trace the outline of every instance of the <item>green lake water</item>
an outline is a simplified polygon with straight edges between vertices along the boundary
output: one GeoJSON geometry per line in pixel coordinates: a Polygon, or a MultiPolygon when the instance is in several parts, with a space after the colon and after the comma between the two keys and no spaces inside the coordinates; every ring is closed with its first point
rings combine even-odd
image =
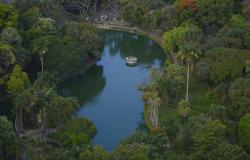
{"type": "Polygon", "coordinates": [[[140,124],[143,123],[143,108],[144,104],[142,99],[142,95],[138,89],[139,85],[149,80],[150,67],[161,67],[165,61],[165,56],[160,46],[153,41],[143,36],[117,31],[110,31],[106,33],[105,43],[101,60],[83,75],[72,80],[64,84],[61,88],[62,93],[66,96],[72,96],[77,97],[80,103],[81,107],[77,114],[78,116],[87,118],[94,122],[97,128],[98,132],[93,140],[93,143],[100,145],[110,151],[123,139],[131,135],[140,124]],[[138,59],[138,65],[132,67],[126,65],[125,60],[126,56],[136,56],[138,59]]]}

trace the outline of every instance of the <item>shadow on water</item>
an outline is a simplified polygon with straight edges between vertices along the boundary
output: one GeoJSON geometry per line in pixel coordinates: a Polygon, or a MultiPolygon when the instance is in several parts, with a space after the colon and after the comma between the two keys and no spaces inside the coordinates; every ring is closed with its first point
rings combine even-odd
{"type": "Polygon", "coordinates": [[[88,102],[93,101],[91,100],[99,94],[100,94],[104,87],[106,82],[105,78],[103,75],[103,66],[97,65],[95,65],[90,68],[90,69],[86,71],[84,75],[79,76],[69,82],[66,83],[68,84],[62,84],[62,86],[68,85],[67,86],[66,88],[62,87],[60,90],[61,93],[65,96],[70,96],[77,97],[80,104],[83,105],[88,102]]]}

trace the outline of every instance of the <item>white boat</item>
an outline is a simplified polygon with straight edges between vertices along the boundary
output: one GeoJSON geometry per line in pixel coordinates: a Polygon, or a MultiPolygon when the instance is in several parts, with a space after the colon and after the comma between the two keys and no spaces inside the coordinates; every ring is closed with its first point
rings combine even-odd
{"type": "Polygon", "coordinates": [[[137,64],[138,58],[137,57],[129,56],[130,57],[126,57],[126,64],[131,65],[137,64]]]}

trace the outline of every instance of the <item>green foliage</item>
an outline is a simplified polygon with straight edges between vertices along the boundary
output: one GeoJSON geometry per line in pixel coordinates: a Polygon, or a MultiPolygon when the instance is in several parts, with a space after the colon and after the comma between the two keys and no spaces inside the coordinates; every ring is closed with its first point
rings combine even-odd
{"type": "Polygon", "coordinates": [[[65,26],[64,32],[65,32],[64,36],[58,35],[41,36],[41,33],[43,33],[42,28],[38,28],[29,30],[29,35],[33,40],[31,47],[34,53],[38,54],[42,63],[44,57],[44,69],[50,73],[56,74],[58,81],[66,80],[79,74],[87,67],[97,58],[100,56],[101,50],[100,50],[103,44],[102,39],[98,30],[90,25],[85,23],[71,22],[65,26]]]}
{"type": "Polygon", "coordinates": [[[218,83],[234,79],[238,77],[243,75],[243,73],[245,66],[246,61],[250,59],[250,52],[247,50],[234,49],[224,48],[216,48],[207,51],[205,59],[206,63],[206,66],[207,64],[209,69],[208,72],[209,74],[208,81],[212,83],[218,84],[218,83]]]}
{"type": "Polygon", "coordinates": [[[188,101],[184,100],[181,100],[178,104],[178,109],[179,113],[183,119],[184,117],[185,121],[188,116],[190,112],[191,105],[188,101]]]}
{"type": "Polygon", "coordinates": [[[187,31],[188,28],[186,27],[175,27],[177,28],[173,28],[171,31],[164,33],[163,40],[164,38],[164,46],[168,52],[169,52],[173,53],[178,51],[179,49],[180,44],[182,41],[184,35],[187,31]]]}
{"type": "Polygon", "coordinates": [[[249,5],[244,5],[242,10],[242,14],[249,23],[250,21],[250,5],[248,4],[249,5]]]}
{"type": "Polygon", "coordinates": [[[233,0],[219,0],[221,1],[213,0],[205,0],[207,1],[201,0],[195,0],[197,5],[198,9],[197,13],[195,15],[195,19],[202,28],[205,29],[207,27],[215,25],[220,26],[224,25],[230,17],[233,12],[233,8],[234,2],[233,0]]]}
{"type": "Polygon", "coordinates": [[[248,160],[249,158],[249,157],[245,151],[240,147],[236,145],[234,145],[230,144],[226,142],[215,146],[215,147],[202,154],[196,154],[189,157],[189,160],[216,160],[220,159],[224,160],[228,159],[233,160],[248,160]]]}
{"type": "Polygon", "coordinates": [[[128,21],[133,25],[138,25],[142,27],[143,28],[149,28],[152,26],[157,25],[157,24],[159,20],[157,20],[158,16],[156,16],[160,11],[153,10],[161,6],[162,2],[161,0],[153,0],[155,1],[147,0],[136,0],[138,1],[130,0],[121,0],[122,11],[122,15],[124,19],[128,21]]]}
{"type": "Polygon", "coordinates": [[[11,5],[0,2],[0,31],[5,28],[8,27],[15,27],[17,25],[18,15],[18,14],[14,7],[11,6],[11,5]]]}
{"type": "Polygon", "coordinates": [[[215,104],[211,105],[211,107],[209,113],[208,113],[210,117],[214,120],[221,120],[221,121],[226,119],[226,107],[221,105],[216,105],[215,104]]]}
{"type": "Polygon", "coordinates": [[[176,27],[169,31],[164,33],[163,40],[165,49],[172,54],[175,53],[179,52],[181,50],[185,52],[187,51],[194,50],[199,50],[199,46],[202,38],[202,33],[200,29],[196,26],[194,26],[184,25],[186,26],[176,27]]]}
{"type": "Polygon", "coordinates": [[[84,63],[87,57],[88,57],[85,46],[82,46],[69,36],[64,36],[66,37],[50,37],[49,42],[48,50],[47,51],[44,58],[44,64],[45,68],[48,72],[53,73],[57,75],[59,80],[65,80],[74,76],[75,76],[80,73],[84,69],[85,63],[84,63]]]}
{"type": "Polygon", "coordinates": [[[245,79],[242,78],[235,80],[232,84],[229,90],[229,96],[232,102],[231,104],[231,108],[230,112],[233,117],[238,120],[244,115],[247,113],[249,113],[250,111],[249,104],[250,106],[250,98],[249,100],[250,94],[250,79],[245,79]]]}
{"type": "Polygon", "coordinates": [[[86,119],[82,118],[73,118],[73,119],[66,123],[64,127],[60,130],[58,132],[55,136],[56,136],[56,139],[58,139],[63,142],[63,144],[70,147],[72,145],[79,145],[90,144],[92,138],[93,138],[97,131],[93,123],[86,119]]]}
{"type": "Polygon", "coordinates": [[[15,134],[13,130],[13,127],[11,123],[6,117],[2,116],[0,116],[0,160],[8,159],[8,155],[9,156],[13,154],[12,151],[13,151],[12,148],[15,144],[13,143],[15,139],[15,134]]]}
{"type": "Polygon", "coordinates": [[[50,18],[38,18],[38,20],[35,26],[35,28],[41,29],[44,33],[51,34],[55,33],[56,31],[55,20],[54,20],[50,18]]]}
{"type": "Polygon", "coordinates": [[[114,152],[114,156],[116,159],[125,160],[150,160],[150,150],[148,145],[136,143],[130,143],[132,144],[119,145],[114,152]]]}
{"type": "Polygon", "coordinates": [[[250,113],[247,114],[240,119],[239,128],[239,137],[240,145],[248,152],[250,152],[250,125],[249,127],[250,121],[250,113]]]}
{"type": "Polygon", "coordinates": [[[50,81],[54,79],[50,77],[50,75],[45,72],[39,76],[38,80],[35,81],[31,87],[24,92],[25,94],[22,99],[24,100],[27,99],[28,101],[25,106],[27,106],[27,111],[30,115],[27,119],[30,125],[34,124],[33,125],[43,127],[55,128],[59,126],[61,126],[67,122],[71,119],[73,115],[72,114],[78,109],[79,105],[76,99],[74,98],[66,98],[61,96],[57,94],[53,86],[50,81]]]}
{"type": "Polygon", "coordinates": [[[14,68],[12,73],[10,79],[7,84],[7,87],[12,96],[15,96],[20,93],[24,91],[29,85],[29,80],[27,74],[28,73],[23,72],[21,67],[18,65],[17,64],[14,68]]]}
{"type": "Polygon", "coordinates": [[[95,147],[88,148],[81,152],[79,158],[79,160],[112,160],[112,158],[109,152],[105,151],[102,147],[98,146],[93,146],[95,147]]]}
{"type": "Polygon", "coordinates": [[[58,95],[54,97],[52,101],[49,105],[50,105],[48,109],[47,116],[49,122],[48,122],[51,127],[56,127],[59,123],[59,125],[62,124],[66,123],[67,121],[71,119],[73,113],[78,109],[79,105],[76,99],[77,98],[66,98],[58,95]]]}
{"type": "Polygon", "coordinates": [[[250,30],[249,32],[250,23],[245,20],[245,18],[240,15],[233,15],[229,21],[227,25],[220,29],[213,38],[208,38],[208,40],[207,44],[204,44],[205,47],[203,48],[208,49],[218,47],[232,48],[247,49],[249,48],[250,30]]]}
{"type": "Polygon", "coordinates": [[[212,146],[219,145],[217,144],[224,142],[225,132],[226,127],[220,121],[216,120],[210,120],[206,123],[208,124],[199,125],[198,124],[197,129],[192,136],[195,144],[195,146],[198,151],[200,150],[205,152],[206,151],[212,148],[214,147],[212,146]]]}
{"type": "Polygon", "coordinates": [[[250,23],[246,21],[244,17],[240,15],[233,15],[229,21],[229,26],[233,28],[248,29],[249,29],[250,25],[250,23]]]}
{"type": "Polygon", "coordinates": [[[38,24],[38,21],[39,17],[42,17],[42,15],[39,8],[34,6],[30,8],[21,15],[20,20],[21,18],[21,22],[23,26],[23,27],[25,30],[30,28],[35,27],[36,24],[38,24]]]}
{"type": "Polygon", "coordinates": [[[163,67],[163,72],[164,74],[161,81],[159,82],[161,83],[160,92],[162,95],[164,92],[164,91],[169,93],[168,94],[173,98],[176,98],[181,95],[182,92],[184,88],[185,84],[185,75],[186,75],[185,71],[185,67],[176,65],[175,64],[171,64],[164,68],[163,67]],[[165,82],[167,86],[168,87],[164,87],[165,82]],[[163,90],[163,88],[167,88],[165,89],[163,90]]]}
{"type": "Polygon", "coordinates": [[[3,30],[0,35],[0,41],[7,43],[13,46],[20,46],[22,42],[22,40],[21,36],[15,28],[8,27],[8,28],[3,29],[3,30]]]}
{"type": "Polygon", "coordinates": [[[3,44],[0,44],[0,77],[1,75],[0,80],[0,84],[1,84],[5,83],[6,79],[6,73],[9,73],[16,62],[16,58],[12,51],[12,50],[11,46],[3,44]]]}
{"type": "Polygon", "coordinates": [[[148,145],[150,148],[150,159],[160,159],[164,157],[163,154],[167,152],[168,149],[169,139],[166,133],[164,132],[156,133],[152,134],[145,132],[141,131],[137,131],[129,137],[125,139],[121,142],[121,145],[124,146],[129,145],[134,143],[148,145]]]}

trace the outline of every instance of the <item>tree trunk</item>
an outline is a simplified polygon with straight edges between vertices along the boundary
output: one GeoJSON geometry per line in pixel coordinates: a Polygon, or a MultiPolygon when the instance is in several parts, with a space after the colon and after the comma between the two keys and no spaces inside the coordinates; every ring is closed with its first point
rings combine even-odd
{"type": "Polygon", "coordinates": [[[189,99],[189,84],[190,70],[190,64],[188,64],[187,69],[187,76],[186,89],[186,101],[190,100],[189,99]]]}
{"type": "Polygon", "coordinates": [[[44,133],[46,129],[46,108],[42,108],[44,109],[40,111],[43,116],[42,117],[43,121],[42,119],[41,128],[41,132],[43,132],[44,133]]]}
{"type": "Polygon", "coordinates": [[[94,3],[94,10],[96,14],[97,8],[98,0],[95,0],[94,3]]]}
{"type": "Polygon", "coordinates": [[[41,71],[43,74],[44,68],[44,61],[43,56],[40,56],[41,67],[41,71]]]}
{"type": "Polygon", "coordinates": [[[22,108],[20,107],[18,107],[16,111],[15,125],[16,133],[22,133],[23,131],[23,119],[22,108]]]}

